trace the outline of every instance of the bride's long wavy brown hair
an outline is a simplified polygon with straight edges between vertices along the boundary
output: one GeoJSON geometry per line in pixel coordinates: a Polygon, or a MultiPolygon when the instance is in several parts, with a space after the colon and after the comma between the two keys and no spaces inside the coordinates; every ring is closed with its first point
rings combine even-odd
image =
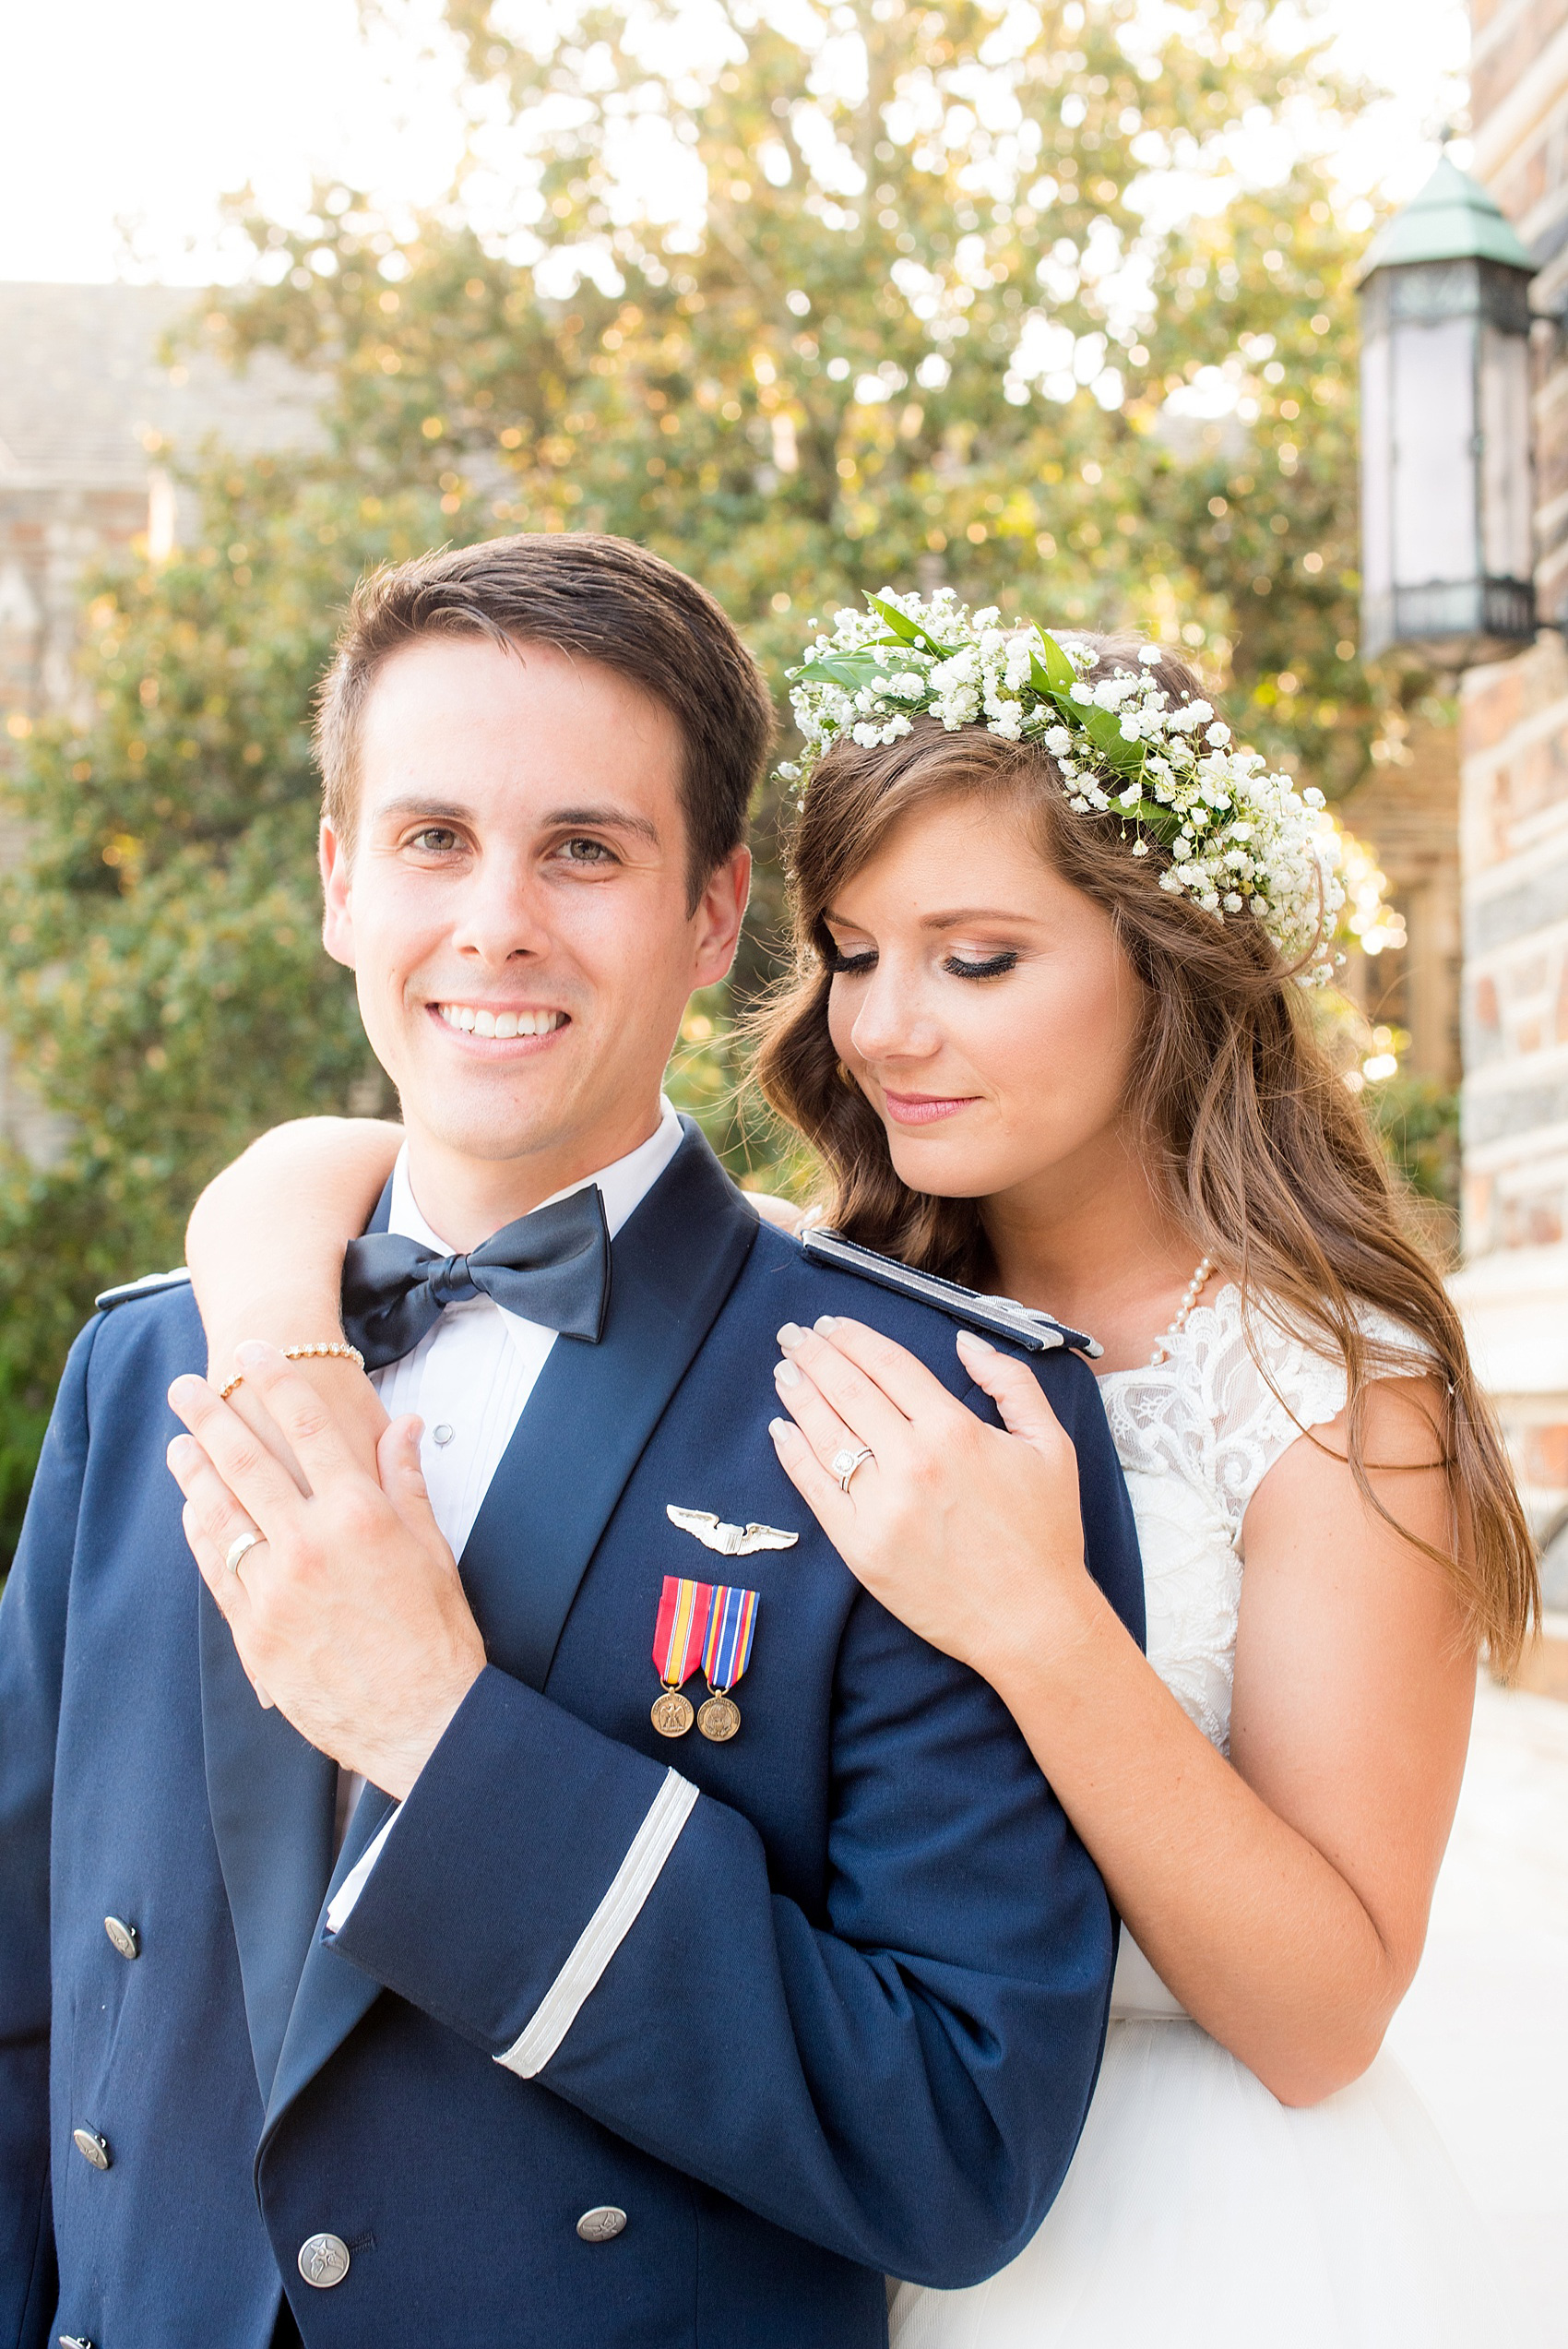
{"type": "MultiPolygon", "coordinates": [[[[1006,742],[973,725],[950,733],[926,716],[899,742],[867,749],[841,738],[815,767],[788,847],[794,926],[794,967],[755,1021],[756,1077],[766,1101],[820,1152],[831,1183],[828,1221],[856,1242],[980,1288],[996,1280],[980,1200],[921,1194],[896,1174],[881,1118],[842,1070],[827,1028],[832,946],[823,915],[901,817],[920,803],[977,793],[1024,809],[1041,853],[1060,876],[1104,910],[1144,991],[1146,1015],[1127,1100],[1155,1182],[1193,1246],[1235,1273],[1246,1300],[1345,1360],[1349,1383],[1348,1449],[1352,1469],[1367,1499],[1387,1517],[1368,1479],[1363,1437],[1369,1373],[1380,1366],[1357,1307],[1374,1306],[1413,1333],[1430,1355],[1443,1411],[1439,1435],[1454,1502],[1453,1553],[1431,1552],[1457,1580],[1470,1628],[1502,1671],[1513,1665],[1539,1613],[1537,1556],[1496,1423],[1473,1373],[1459,1318],[1435,1270],[1403,1229],[1396,1184],[1363,1112],[1315,1040],[1301,988],[1259,923],[1247,912],[1219,921],[1159,885],[1162,853],[1137,855],[1118,820],[1072,811],[1051,757],[1039,745],[1006,742]]],[[[1136,664],[1136,643],[1098,638],[1090,680],[1136,664]]],[[[1174,703],[1197,697],[1198,682],[1182,662],[1163,654],[1154,673],[1174,703]]]]}

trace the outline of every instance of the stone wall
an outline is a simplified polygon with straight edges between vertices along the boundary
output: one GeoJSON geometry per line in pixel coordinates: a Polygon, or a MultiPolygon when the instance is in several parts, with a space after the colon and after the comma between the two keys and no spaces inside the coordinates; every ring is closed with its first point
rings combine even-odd
{"type": "MultiPolygon", "coordinates": [[[[1568,656],[1560,637],[1545,634],[1532,651],[1467,674],[1461,698],[1461,849],[1465,936],[1462,1011],[1464,1051],[1464,1270],[1455,1282],[1483,1375],[1503,1417],[1534,1521],[1549,1536],[1568,1511],[1568,656]]],[[[1551,1592],[1557,1607],[1568,1607],[1568,1576],[1551,1592]]]]}
{"type": "Polygon", "coordinates": [[[1534,403],[1538,612],[1548,626],[1529,651],[1465,676],[1460,703],[1460,845],[1464,948],[1462,996],[1465,1268],[1454,1282],[1482,1374],[1500,1408],[1533,1519],[1547,1545],[1548,1605],[1568,1613],[1568,656],[1560,626],[1568,620],[1568,341],[1558,323],[1568,307],[1568,0],[1472,0],[1473,168],[1511,219],[1537,262],[1534,403]]]}
{"type": "MultiPolygon", "coordinates": [[[[1473,168],[1508,215],[1541,269],[1531,292],[1538,312],[1562,311],[1568,297],[1568,0],[1472,0],[1471,114],[1474,126],[1473,168]]],[[[1538,608],[1543,619],[1555,623],[1568,615],[1568,368],[1562,364],[1562,338],[1544,326],[1539,332],[1534,424],[1538,543],[1538,608]]]]}

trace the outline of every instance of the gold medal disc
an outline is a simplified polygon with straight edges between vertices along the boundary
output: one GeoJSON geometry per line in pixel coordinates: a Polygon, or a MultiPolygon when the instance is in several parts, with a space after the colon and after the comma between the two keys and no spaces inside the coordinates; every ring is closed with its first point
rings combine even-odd
{"type": "Polygon", "coordinates": [[[713,1742],[726,1742],[734,1737],[742,1724],[739,1706],[725,1694],[713,1694],[700,1708],[696,1716],[697,1726],[704,1736],[713,1742]]]}
{"type": "Polygon", "coordinates": [[[652,1724],[660,1735],[671,1738],[682,1736],[690,1730],[694,1720],[693,1707],[687,1698],[678,1690],[666,1688],[653,1704],[650,1716],[652,1724]]]}

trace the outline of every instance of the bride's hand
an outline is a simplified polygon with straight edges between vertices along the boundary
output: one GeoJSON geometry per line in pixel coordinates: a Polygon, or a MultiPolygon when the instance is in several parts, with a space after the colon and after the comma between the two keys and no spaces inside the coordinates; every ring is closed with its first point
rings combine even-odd
{"type": "Polygon", "coordinates": [[[984,1425],[907,1350],[854,1319],[826,1318],[811,1331],[788,1324],[778,1335],[785,1358],[775,1370],[778,1397],[790,1417],[771,1424],[780,1463],[857,1579],[911,1630],[1001,1686],[1021,1669],[1037,1675],[1047,1655],[1077,1647],[1104,1604],[1085,1566],[1076,1455],[1028,1365],[966,1331],[956,1341],[964,1367],[996,1404],[1005,1432],[984,1425]],[[864,1446],[870,1452],[843,1493],[828,1463],[864,1446]]]}

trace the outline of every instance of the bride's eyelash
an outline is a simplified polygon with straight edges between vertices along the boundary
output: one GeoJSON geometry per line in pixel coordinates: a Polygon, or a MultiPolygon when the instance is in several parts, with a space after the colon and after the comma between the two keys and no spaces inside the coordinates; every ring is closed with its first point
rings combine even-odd
{"type": "MultiPolygon", "coordinates": [[[[992,957],[977,961],[969,961],[955,955],[944,959],[942,967],[949,974],[962,979],[985,980],[1004,975],[1016,967],[1020,957],[1016,950],[1005,949],[992,957]]],[[[877,958],[874,949],[866,949],[855,954],[847,954],[835,947],[829,953],[828,969],[831,976],[857,976],[868,974],[874,967],[877,958]]]]}
{"type": "Polygon", "coordinates": [[[950,956],[944,960],[943,969],[951,975],[966,979],[984,980],[1004,975],[1016,967],[1020,956],[1014,950],[1003,950],[994,956],[980,961],[967,961],[956,956],[950,956]]]}

